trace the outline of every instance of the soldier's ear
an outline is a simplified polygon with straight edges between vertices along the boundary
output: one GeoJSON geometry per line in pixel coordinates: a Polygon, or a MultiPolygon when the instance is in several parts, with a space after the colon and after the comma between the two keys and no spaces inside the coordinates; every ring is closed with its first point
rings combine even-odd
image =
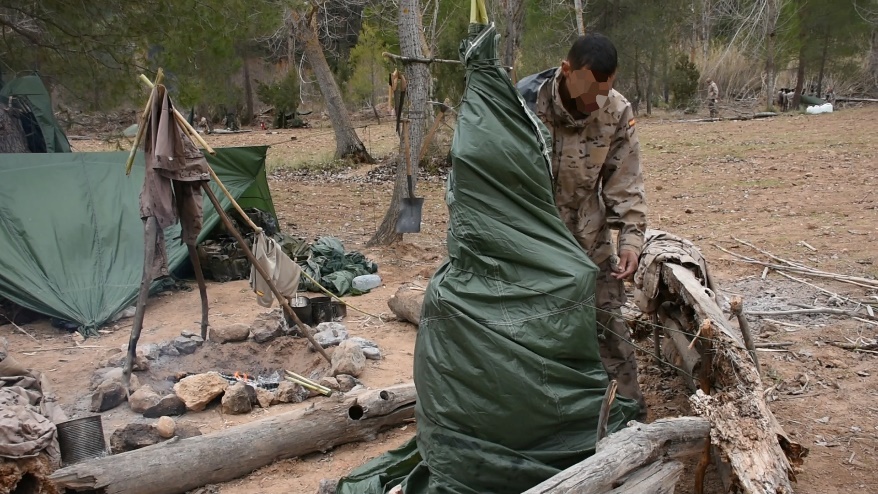
{"type": "Polygon", "coordinates": [[[568,60],[564,59],[563,61],[562,59],[561,66],[562,72],[565,76],[569,75],[571,68],[570,63],[568,60]]]}

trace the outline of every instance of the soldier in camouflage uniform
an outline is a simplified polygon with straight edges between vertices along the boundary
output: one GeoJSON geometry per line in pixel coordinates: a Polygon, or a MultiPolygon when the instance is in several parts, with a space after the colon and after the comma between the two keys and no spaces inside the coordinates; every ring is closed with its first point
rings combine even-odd
{"type": "Polygon", "coordinates": [[[637,365],[628,327],[622,319],[620,308],[627,301],[623,281],[636,271],[646,228],[646,205],[638,142],[632,108],[628,101],[612,88],[617,64],[617,55],[614,45],[604,36],[593,34],[577,39],[561,66],[523,79],[517,86],[528,105],[548,128],[553,136],[553,171],[556,204],[562,219],[591,259],[600,269],[596,286],[596,307],[601,357],[610,379],[617,379],[620,395],[639,401],[643,417],[647,409],[637,378],[637,365]],[[619,230],[618,246],[613,244],[610,228],[619,230]]]}
{"type": "Polygon", "coordinates": [[[718,91],[718,87],[716,83],[711,78],[707,78],[708,87],[707,96],[709,113],[711,118],[716,118],[718,115],[717,109],[718,91]]]}

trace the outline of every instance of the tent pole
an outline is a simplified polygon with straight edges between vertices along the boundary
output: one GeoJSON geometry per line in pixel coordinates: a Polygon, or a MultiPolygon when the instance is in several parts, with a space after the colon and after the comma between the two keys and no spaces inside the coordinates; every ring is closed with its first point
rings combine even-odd
{"type": "Polygon", "coordinates": [[[144,241],[145,247],[142,279],[138,296],[133,324],[129,339],[127,355],[123,369],[123,385],[130,394],[130,378],[136,355],[136,347],[142,327],[150,286],[153,280],[151,268],[155,257],[155,248],[157,237],[157,219],[153,216],[149,216],[144,221],[144,241]]]}
{"type": "Polygon", "coordinates": [[[286,299],[278,290],[268,274],[258,262],[241,234],[228,217],[210,186],[208,182],[202,182],[202,188],[214,207],[226,229],[231,233],[236,240],[250,262],[267,284],[282,307],[287,317],[293,320],[299,329],[309,341],[316,351],[320,353],[329,363],[331,359],[320,344],[316,342],[311,334],[310,328],[301,321],[292,309],[286,299]]]}
{"type": "Polygon", "coordinates": [[[200,293],[202,318],[201,319],[201,338],[205,340],[207,339],[207,329],[209,325],[208,318],[209,308],[205,281],[202,268],[200,264],[200,260],[195,246],[187,244],[190,260],[192,264],[200,293]]]}

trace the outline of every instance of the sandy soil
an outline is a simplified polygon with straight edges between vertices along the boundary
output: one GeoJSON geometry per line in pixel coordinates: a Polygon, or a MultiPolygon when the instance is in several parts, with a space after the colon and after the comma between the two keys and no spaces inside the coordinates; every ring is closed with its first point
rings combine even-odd
{"type": "MultiPolygon", "coordinates": [[[[675,123],[672,116],[638,120],[652,226],[687,237],[704,250],[724,291],[744,296],[748,306],[768,310],[788,308],[794,303],[826,305],[826,297],[812,288],[771,274],[761,280],[761,268],[737,262],[713,246],[717,244],[749,256],[759,254],[732,241],[732,236],[747,240],[780,256],[828,271],[870,277],[877,277],[878,196],[875,192],[878,142],[874,137],[878,108],[854,108],[821,116],[787,115],[765,120],[700,123],[675,123]]],[[[786,352],[759,352],[772,408],[787,432],[811,450],[798,477],[797,492],[812,494],[839,492],[878,492],[874,471],[878,468],[878,393],[876,355],[838,349],[825,342],[876,336],[877,325],[834,316],[791,316],[777,319],[799,326],[785,326],[752,319],[758,341],[791,342],[786,352]]],[[[364,248],[388,206],[391,185],[363,182],[363,169],[344,177],[307,179],[280,172],[269,179],[283,229],[310,238],[328,234],[341,238],[349,249],[361,250],[379,263],[384,286],[350,301],[369,313],[389,315],[386,301],[402,283],[423,279],[443,258],[446,217],[441,180],[423,181],[418,194],[425,197],[423,232],[389,248],[364,248]]],[[[48,373],[61,391],[61,402],[72,416],[86,414],[88,386],[93,371],[109,352],[127,341],[126,321],[87,345],[100,348],[76,348],[72,337],[41,321],[25,326],[37,342],[6,326],[0,328],[16,358],[48,373]]],[[[314,493],[321,478],[339,476],[413,436],[414,424],[388,431],[373,442],[346,445],[328,452],[277,462],[245,477],[216,487],[222,494],[265,493],[314,493]]],[[[411,380],[415,327],[396,321],[381,322],[350,311],[346,322],[352,334],[378,341],[386,357],[370,364],[360,379],[372,388],[411,380]]],[[[275,143],[268,158],[275,164],[333,150],[333,139],[324,128],[209,137],[213,145],[275,143]]],[[[199,318],[198,295],[196,291],[151,298],[141,341],[147,343],[172,338],[184,330],[196,330],[199,318]]],[[[670,369],[658,367],[644,352],[640,357],[643,385],[651,409],[650,419],[689,413],[683,386],[670,369]]],[[[263,309],[256,305],[245,281],[209,285],[212,324],[250,322],[263,309]]],[[[281,405],[242,416],[223,416],[217,407],[180,417],[206,433],[294,409],[297,405],[281,405]]],[[[315,366],[318,358],[294,342],[272,351],[273,365],[315,366]]],[[[370,146],[379,155],[394,148],[392,128],[386,123],[369,127],[370,146]]],[[[124,405],[103,415],[107,433],[136,418],[124,405]]],[[[829,290],[860,298],[876,294],[855,286],[811,280],[829,290]]],[[[208,344],[199,354],[198,367],[229,356],[208,344]]],[[[240,348],[251,355],[241,362],[259,363],[261,350],[251,345],[240,348]]],[[[101,142],[75,141],[78,150],[103,148],[101,142]]]]}

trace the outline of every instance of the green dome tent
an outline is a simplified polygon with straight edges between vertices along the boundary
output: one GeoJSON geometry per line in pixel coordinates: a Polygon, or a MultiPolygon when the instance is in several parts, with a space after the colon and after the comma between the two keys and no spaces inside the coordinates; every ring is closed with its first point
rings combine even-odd
{"type": "MultiPolygon", "coordinates": [[[[0,296],[34,311],[91,328],[99,327],[135,300],[140,284],[144,256],[143,225],[140,218],[139,197],[145,171],[142,152],[138,154],[131,176],[127,177],[123,171],[128,152],[108,153],[0,154],[0,253],[0,296]]],[[[265,173],[265,147],[217,148],[217,155],[206,157],[217,174],[242,207],[254,207],[275,215],[265,173]]],[[[175,225],[165,230],[169,267],[172,271],[188,258],[187,247],[179,242],[180,226],[175,225]]],[[[203,229],[199,240],[207,236],[220,219],[209,202],[205,200],[203,229]]],[[[224,208],[230,208],[229,200],[211,183],[224,208]]]]}

